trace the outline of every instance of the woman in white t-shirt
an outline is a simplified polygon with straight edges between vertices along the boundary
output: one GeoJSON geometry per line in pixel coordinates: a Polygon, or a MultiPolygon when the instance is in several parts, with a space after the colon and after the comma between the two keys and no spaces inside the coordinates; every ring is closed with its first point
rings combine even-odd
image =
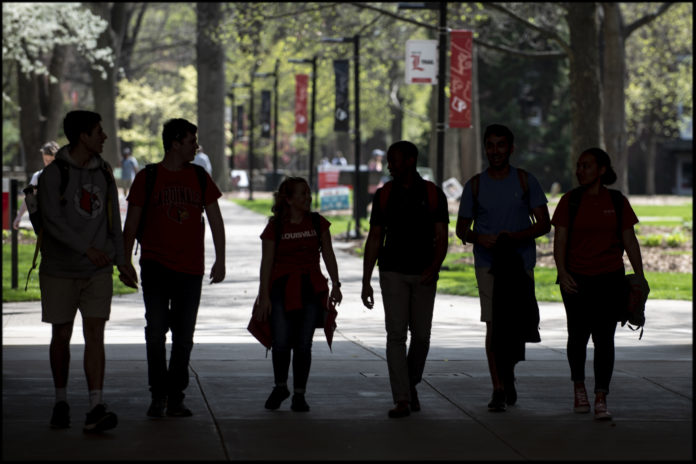
{"type": "MultiPolygon", "coordinates": [[[[44,167],[49,165],[55,158],[55,155],[59,149],[58,144],[54,141],[49,141],[42,146],[40,150],[43,159],[44,167]]],[[[22,203],[13,224],[14,229],[18,230],[22,218],[27,211],[26,198],[22,203]]],[[[36,187],[38,186],[38,179],[43,170],[43,168],[33,174],[30,180],[29,185],[36,187]]]]}

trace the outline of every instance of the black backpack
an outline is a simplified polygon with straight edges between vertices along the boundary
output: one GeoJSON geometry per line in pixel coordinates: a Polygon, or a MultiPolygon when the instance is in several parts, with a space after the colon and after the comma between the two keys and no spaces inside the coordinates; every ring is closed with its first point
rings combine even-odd
{"type": "MultiPolygon", "coordinates": [[[[43,227],[41,213],[38,200],[38,192],[39,186],[35,186],[30,184],[23,190],[31,224],[37,237],[35,249],[31,267],[28,273],[25,288],[26,292],[31,273],[36,268],[38,256],[42,241],[43,231],[43,227]]],[[[111,233],[113,222],[113,200],[111,190],[112,185],[115,181],[109,165],[104,162],[101,163],[100,170],[105,177],[107,185],[106,203],[107,213],[108,231],[111,233]]],[[[69,180],[70,165],[65,159],[55,159],[52,164],[54,164],[58,167],[60,175],[59,194],[60,199],[59,203],[62,208],[68,203],[64,196],[69,180]]],[[[39,183],[40,185],[43,172],[39,176],[39,183]]]]}
{"type": "MultiPolygon", "coordinates": [[[[157,164],[155,163],[145,165],[146,178],[145,181],[145,199],[138,228],[136,232],[136,238],[140,244],[144,231],[147,210],[150,198],[154,189],[157,172],[157,164]]],[[[204,168],[195,164],[189,163],[194,167],[201,192],[201,209],[205,211],[205,196],[207,184],[206,172],[204,168]]],[[[205,224],[204,218],[201,216],[201,224],[203,228],[205,224]]],[[[135,253],[137,254],[137,248],[135,253]]]]}

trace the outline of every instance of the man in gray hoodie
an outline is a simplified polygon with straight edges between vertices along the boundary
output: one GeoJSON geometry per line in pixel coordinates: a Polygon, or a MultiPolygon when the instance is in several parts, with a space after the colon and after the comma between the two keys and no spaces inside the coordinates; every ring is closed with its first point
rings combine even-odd
{"type": "Polygon", "coordinates": [[[56,399],[50,424],[55,428],[66,428],[71,424],[67,399],[67,384],[70,360],[70,341],[77,308],[81,311],[85,343],[84,352],[84,368],[89,391],[90,407],[83,430],[87,432],[98,432],[116,427],[117,416],[108,410],[102,400],[102,392],[105,366],[104,339],[105,322],[109,319],[113,285],[112,281],[113,265],[117,265],[125,283],[133,287],[138,279],[131,267],[126,268],[117,191],[111,168],[100,156],[106,136],[101,125],[101,116],[93,111],[69,111],[64,120],[64,131],[69,143],[58,151],[55,162],[45,168],[39,179],[38,199],[42,222],[41,262],[39,271],[42,311],[42,322],[52,323],[52,337],[50,347],[50,362],[56,394],[56,399]]]}

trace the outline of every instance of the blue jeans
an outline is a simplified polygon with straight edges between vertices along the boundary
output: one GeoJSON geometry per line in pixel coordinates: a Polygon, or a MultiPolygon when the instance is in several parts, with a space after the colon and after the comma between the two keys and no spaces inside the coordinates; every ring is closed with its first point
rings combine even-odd
{"type": "Polygon", "coordinates": [[[183,392],[188,385],[189,379],[188,368],[201,292],[203,276],[187,274],[171,270],[155,261],[140,260],[141,278],[146,320],[145,334],[148,368],[148,380],[153,398],[168,397],[171,404],[182,401],[185,396],[183,392]],[[168,369],[166,357],[166,334],[170,329],[172,334],[171,353],[168,369]]]}
{"type": "Polygon", "coordinates": [[[304,393],[305,391],[311,364],[311,350],[313,337],[315,329],[321,322],[319,319],[322,313],[308,279],[302,279],[302,292],[303,308],[290,311],[285,311],[284,298],[286,279],[280,278],[274,284],[271,291],[271,313],[270,317],[272,341],[272,359],[275,385],[287,385],[288,375],[292,350],[293,380],[293,385],[295,393],[304,393]]]}
{"type": "Polygon", "coordinates": [[[568,340],[567,345],[567,355],[571,371],[571,381],[584,383],[585,375],[586,349],[591,335],[594,345],[594,359],[595,393],[600,392],[609,393],[609,386],[613,372],[615,353],[614,339],[617,322],[618,309],[623,302],[621,289],[623,284],[624,268],[618,271],[594,276],[588,276],[571,273],[580,290],[573,295],[561,290],[567,317],[568,340]]]}

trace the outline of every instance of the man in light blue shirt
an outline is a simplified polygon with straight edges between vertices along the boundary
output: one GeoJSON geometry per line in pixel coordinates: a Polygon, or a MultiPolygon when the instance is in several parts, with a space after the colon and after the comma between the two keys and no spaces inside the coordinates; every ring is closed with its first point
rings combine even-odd
{"type": "Polygon", "coordinates": [[[200,166],[204,168],[212,178],[212,168],[210,160],[207,154],[203,153],[203,147],[199,145],[199,147],[192,163],[200,166]]]}
{"type": "Polygon", "coordinates": [[[494,391],[492,400],[488,406],[491,411],[504,411],[506,405],[515,404],[517,397],[514,382],[514,365],[501,367],[496,362],[491,342],[491,332],[493,317],[492,299],[494,278],[490,271],[493,261],[492,250],[502,236],[514,243],[516,252],[522,257],[525,271],[532,279],[536,258],[536,248],[534,239],[549,232],[550,223],[546,197],[537,180],[534,176],[508,164],[514,149],[514,136],[507,126],[494,124],[487,127],[484,134],[484,145],[489,164],[488,168],[468,181],[465,185],[460,203],[456,233],[463,243],[473,243],[476,275],[481,305],[481,321],[486,322],[486,352],[494,391]],[[472,221],[475,225],[471,231],[472,221]]]}

